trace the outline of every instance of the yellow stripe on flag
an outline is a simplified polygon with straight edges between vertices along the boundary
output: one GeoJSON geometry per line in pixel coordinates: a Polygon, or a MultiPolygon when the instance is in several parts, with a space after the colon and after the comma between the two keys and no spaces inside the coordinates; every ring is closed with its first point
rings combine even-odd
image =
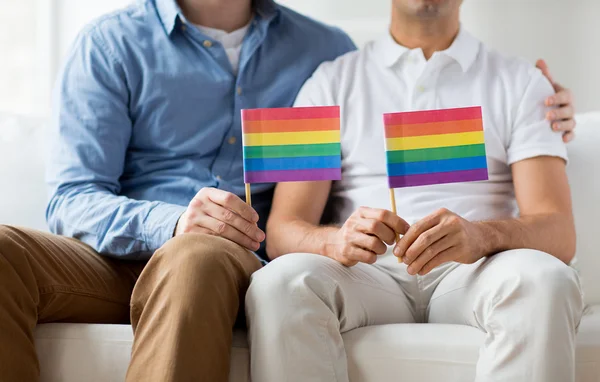
{"type": "Polygon", "coordinates": [[[340,130],[332,130],[330,131],[291,132],[289,133],[265,133],[243,134],[243,146],[266,146],[287,145],[310,144],[340,143],[340,130]]]}
{"type": "Polygon", "coordinates": [[[406,150],[421,149],[465,145],[480,144],[485,142],[483,131],[478,131],[476,132],[472,132],[421,136],[403,137],[386,139],[386,151],[406,150]]]}

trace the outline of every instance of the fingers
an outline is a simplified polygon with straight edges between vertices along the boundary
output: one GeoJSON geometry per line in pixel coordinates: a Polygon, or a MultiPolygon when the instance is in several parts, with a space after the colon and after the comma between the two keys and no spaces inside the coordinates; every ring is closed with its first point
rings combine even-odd
{"type": "Polygon", "coordinates": [[[203,197],[207,197],[211,202],[221,205],[221,206],[234,212],[249,222],[256,223],[259,219],[258,213],[251,207],[243,201],[237,196],[229,192],[213,188],[204,188],[198,194],[203,197]],[[204,195],[200,195],[200,194],[204,193],[204,195]]]}
{"type": "Polygon", "coordinates": [[[571,141],[575,138],[575,133],[573,132],[568,132],[563,135],[563,140],[565,143],[569,143],[571,141]]]}
{"type": "Polygon", "coordinates": [[[361,248],[355,247],[351,247],[345,255],[348,264],[344,264],[350,266],[354,265],[358,262],[369,264],[374,264],[377,260],[377,255],[370,251],[361,248]]]}
{"type": "Polygon", "coordinates": [[[445,263],[452,261],[457,257],[456,251],[456,247],[450,247],[438,253],[438,255],[434,257],[423,266],[418,274],[422,276],[427,274],[437,267],[445,263]]]}
{"type": "Polygon", "coordinates": [[[358,222],[357,230],[362,233],[375,235],[382,241],[389,245],[393,244],[395,240],[396,234],[391,228],[379,221],[374,219],[369,219],[363,218],[358,222]]]}
{"type": "Polygon", "coordinates": [[[358,233],[355,238],[352,239],[351,242],[354,246],[371,252],[375,254],[380,255],[385,254],[387,250],[387,247],[378,237],[360,233],[358,233]]]}
{"type": "Polygon", "coordinates": [[[446,209],[442,209],[424,218],[411,226],[406,233],[400,240],[396,245],[394,251],[394,255],[400,258],[404,257],[409,247],[417,240],[420,235],[431,228],[439,223],[442,215],[448,212],[446,209]]]}
{"type": "Polygon", "coordinates": [[[419,256],[408,266],[407,271],[410,275],[415,275],[423,270],[423,267],[441,253],[449,248],[453,246],[453,240],[448,236],[446,236],[435,242],[423,250],[419,256]]]}
{"type": "MultiPolygon", "coordinates": [[[[448,234],[446,231],[446,227],[442,225],[437,225],[421,234],[414,242],[406,251],[403,257],[403,262],[408,265],[410,265],[421,256],[423,255],[424,251],[430,250],[432,246],[448,234]]],[[[424,266],[424,263],[420,264],[424,266]]]]}
{"type": "Polygon", "coordinates": [[[548,112],[546,119],[552,122],[552,129],[555,131],[562,131],[566,132],[563,136],[563,141],[566,143],[570,142],[575,136],[573,131],[576,127],[575,114],[575,110],[573,105],[574,101],[572,93],[569,89],[564,88],[558,84],[554,84],[554,88],[557,93],[546,100],[546,105],[549,106],[559,105],[561,107],[548,112]]]}
{"type": "Polygon", "coordinates": [[[549,106],[566,105],[573,104],[574,100],[573,95],[570,89],[566,89],[559,84],[555,84],[554,89],[556,93],[546,99],[546,105],[549,106]]]}
{"type": "Polygon", "coordinates": [[[569,120],[553,122],[552,124],[552,128],[554,131],[558,131],[569,132],[575,129],[576,125],[576,121],[573,119],[569,119],[569,120]]]}
{"type": "Polygon", "coordinates": [[[573,106],[569,104],[565,106],[552,110],[547,113],[547,120],[555,122],[573,119],[575,115],[575,111],[573,106]]]}
{"type": "Polygon", "coordinates": [[[232,211],[214,203],[209,203],[201,207],[205,213],[219,221],[223,222],[234,228],[238,231],[246,235],[250,239],[255,242],[262,242],[265,238],[265,233],[259,229],[256,223],[251,223],[232,211]]]}
{"type": "Polygon", "coordinates": [[[208,230],[210,234],[216,235],[232,241],[252,251],[255,251],[259,249],[260,245],[257,241],[253,240],[245,234],[239,231],[228,224],[213,217],[208,215],[202,215],[197,218],[196,225],[198,227],[202,227],[208,230]]]}
{"type": "Polygon", "coordinates": [[[410,226],[407,222],[395,214],[390,211],[382,209],[377,209],[365,207],[361,207],[359,210],[360,216],[367,219],[371,219],[379,221],[386,225],[396,233],[403,234],[407,231],[410,226]]]}
{"type": "Polygon", "coordinates": [[[554,83],[553,79],[550,73],[549,68],[545,61],[541,59],[539,59],[536,63],[536,67],[541,70],[544,76],[552,83],[554,83]]]}

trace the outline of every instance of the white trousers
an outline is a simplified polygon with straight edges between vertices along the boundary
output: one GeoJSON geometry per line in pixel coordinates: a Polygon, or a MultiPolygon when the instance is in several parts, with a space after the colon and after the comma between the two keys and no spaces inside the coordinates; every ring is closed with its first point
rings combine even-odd
{"type": "Polygon", "coordinates": [[[539,251],[522,249],[504,252],[470,265],[452,263],[441,266],[424,276],[409,276],[405,264],[398,264],[396,258],[390,254],[381,257],[375,265],[362,264],[348,268],[328,258],[312,254],[291,254],[278,258],[254,274],[246,298],[246,305],[251,353],[251,374],[253,382],[312,381],[350,381],[342,334],[353,329],[373,325],[421,322],[463,324],[478,328],[486,334],[476,369],[476,381],[537,382],[571,382],[575,380],[575,337],[583,309],[581,286],[576,272],[554,257],[539,251]]]}

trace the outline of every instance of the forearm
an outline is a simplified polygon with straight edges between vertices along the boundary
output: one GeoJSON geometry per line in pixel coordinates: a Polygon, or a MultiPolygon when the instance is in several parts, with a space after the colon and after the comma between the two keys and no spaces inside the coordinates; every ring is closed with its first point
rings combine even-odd
{"type": "Polygon", "coordinates": [[[507,250],[524,248],[536,249],[551,254],[567,264],[571,261],[575,253],[575,230],[572,216],[558,212],[554,213],[525,216],[514,219],[495,221],[486,221],[477,223],[482,230],[481,240],[485,257],[507,250]]]}
{"type": "Polygon", "coordinates": [[[290,219],[278,219],[274,221],[270,220],[267,226],[267,254],[271,260],[285,254],[302,252],[326,255],[328,243],[331,242],[332,235],[339,231],[339,227],[327,226],[318,226],[299,219],[288,218],[290,219]]]}
{"type": "Polygon", "coordinates": [[[50,230],[57,234],[73,237],[84,242],[102,254],[116,257],[132,259],[147,259],[172,236],[179,216],[185,211],[185,207],[161,202],[139,201],[116,195],[94,184],[67,187],[63,187],[53,194],[47,209],[47,219],[50,230]]]}

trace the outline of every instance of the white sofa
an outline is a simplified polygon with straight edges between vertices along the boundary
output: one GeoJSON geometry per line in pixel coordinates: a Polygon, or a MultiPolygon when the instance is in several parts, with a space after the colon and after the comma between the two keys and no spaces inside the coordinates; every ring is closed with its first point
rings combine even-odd
{"type": "MultiPolygon", "coordinates": [[[[464,326],[428,324],[372,326],[344,334],[352,381],[460,382],[473,381],[478,351],[485,335],[477,329],[464,326]]],[[[578,237],[577,267],[582,275],[588,308],[581,324],[577,344],[577,382],[600,382],[600,276],[600,251],[596,242],[600,229],[597,222],[600,215],[600,113],[579,116],[578,138],[569,145],[570,163],[568,168],[573,195],[578,237]]],[[[108,382],[123,381],[130,356],[132,333],[130,326],[118,325],[94,325],[61,323],[40,325],[36,332],[37,347],[41,365],[42,382],[108,382]]],[[[18,224],[44,229],[45,187],[43,181],[43,134],[40,121],[0,116],[0,223],[18,224]]],[[[244,331],[237,331],[234,338],[230,381],[248,381],[249,357],[244,331]]]]}

